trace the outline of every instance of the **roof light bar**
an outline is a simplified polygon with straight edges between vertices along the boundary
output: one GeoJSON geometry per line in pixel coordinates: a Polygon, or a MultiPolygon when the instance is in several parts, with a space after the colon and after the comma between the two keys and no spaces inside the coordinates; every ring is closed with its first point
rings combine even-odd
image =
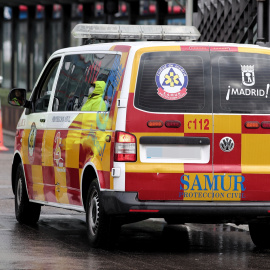
{"type": "Polygon", "coordinates": [[[192,26],[160,25],[127,25],[105,24],[77,24],[72,31],[73,36],[76,38],[101,39],[117,39],[119,40],[124,39],[147,40],[196,40],[200,38],[200,34],[196,27],[192,26]]]}

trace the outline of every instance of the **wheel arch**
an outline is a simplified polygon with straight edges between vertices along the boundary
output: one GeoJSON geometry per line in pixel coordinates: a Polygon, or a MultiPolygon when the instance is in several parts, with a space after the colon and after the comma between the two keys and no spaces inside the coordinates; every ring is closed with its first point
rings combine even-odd
{"type": "Polygon", "coordinates": [[[15,195],[15,187],[16,175],[18,166],[22,161],[22,159],[19,153],[17,151],[14,155],[13,160],[11,174],[11,182],[13,194],[15,195]]]}
{"type": "Polygon", "coordinates": [[[88,163],[84,168],[82,173],[81,182],[81,198],[85,211],[86,209],[86,205],[89,188],[91,183],[96,179],[98,180],[99,188],[101,187],[99,178],[98,173],[93,163],[88,163]]]}

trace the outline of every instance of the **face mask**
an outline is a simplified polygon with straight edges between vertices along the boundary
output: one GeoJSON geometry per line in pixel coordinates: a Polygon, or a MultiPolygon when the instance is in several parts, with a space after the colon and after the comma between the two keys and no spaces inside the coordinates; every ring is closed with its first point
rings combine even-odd
{"type": "Polygon", "coordinates": [[[93,92],[95,88],[96,87],[92,86],[89,88],[89,94],[87,95],[91,95],[93,92]]]}

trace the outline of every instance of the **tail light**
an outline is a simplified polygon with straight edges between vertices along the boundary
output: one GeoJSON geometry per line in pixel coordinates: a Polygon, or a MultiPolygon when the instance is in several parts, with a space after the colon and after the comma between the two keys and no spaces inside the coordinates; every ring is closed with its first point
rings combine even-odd
{"type": "Polygon", "coordinates": [[[261,124],[262,128],[269,129],[270,129],[270,121],[263,121],[261,124]]]}
{"type": "Polygon", "coordinates": [[[179,128],[181,126],[181,122],[180,121],[172,120],[168,120],[165,122],[165,126],[168,128],[179,128]]]}
{"type": "Polygon", "coordinates": [[[125,132],[120,131],[116,131],[115,138],[115,146],[114,161],[121,162],[135,162],[137,159],[136,143],[136,139],[135,135],[125,132]]]}
{"type": "Polygon", "coordinates": [[[163,122],[159,120],[151,120],[147,122],[147,126],[151,128],[159,128],[163,126],[163,122]]]}
{"type": "Polygon", "coordinates": [[[256,121],[248,121],[245,123],[245,127],[251,129],[256,129],[260,127],[260,123],[256,121]]]}

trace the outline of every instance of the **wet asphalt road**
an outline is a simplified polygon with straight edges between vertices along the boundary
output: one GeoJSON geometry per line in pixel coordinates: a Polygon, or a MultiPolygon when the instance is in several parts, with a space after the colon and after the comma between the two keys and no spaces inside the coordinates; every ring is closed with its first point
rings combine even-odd
{"type": "Polygon", "coordinates": [[[14,196],[11,190],[10,179],[10,171],[12,155],[12,138],[4,136],[5,145],[11,148],[9,152],[0,152],[0,269],[128,269],[195,269],[244,269],[270,269],[270,250],[259,250],[253,245],[246,227],[234,227],[226,224],[212,225],[191,224],[168,226],[163,219],[153,219],[123,226],[120,237],[115,249],[111,250],[94,249],[89,247],[87,239],[84,214],[50,207],[42,207],[41,218],[36,228],[18,224],[14,216],[14,196]]]}

